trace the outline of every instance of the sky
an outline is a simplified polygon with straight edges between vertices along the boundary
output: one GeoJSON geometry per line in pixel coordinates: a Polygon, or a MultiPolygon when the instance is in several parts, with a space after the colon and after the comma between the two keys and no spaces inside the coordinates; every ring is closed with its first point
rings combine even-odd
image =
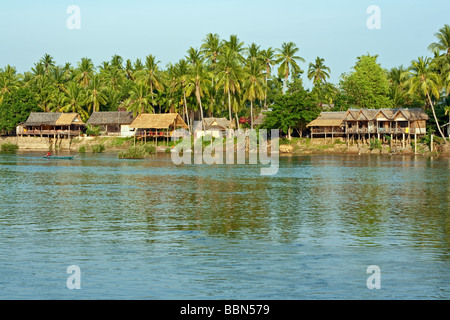
{"type": "MultiPolygon", "coordinates": [[[[284,42],[294,42],[299,49],[298,54],[306,60],[299,65],[304,71],[317,56],[325,59],[325,63],[331,70],[330,82],[337,83],[342,73],[351,71],[357,57],[368,53],[379,56],[378,61],[382,67],[387,69],[401,65],[408,66],[410,62],[420,56],[433,56],[427,47],[436,40],[434,34],[446,24],[450,24],[450,0],[425,1],[413,0],[316,0],[312,1],[294,0],[158,0],[120,0],[53,0],[40,1],[22,0],[10,1],[0,0],[0,67],[11,65],[16,67],[18,72],[29,71],[45,53],[50,54],[59,66],[69,62],[75,67],[82,57],[91,58],[97,67],[102,61],[109,61],[114,54],[120,55],[125,61],[140,58],[144,61],[147,55],[154,54],[163,68],[170,62],[174,63],[185,56],[189,47],[199,48],[207,33],[218,33],[223,40],[235,33],[247,46],[254,42],[262,48],[280,48],[284,42]],[[79,29],[70,29],[66,22],[75,22],[72,11],[67,11],[72,4],[79,8],[79,29]],[[367,9],[373,4],[379,8],[379,29],[369,29],[367,21],[374,22],[374,12],[367,9]]],[[[304,74],[304,82],[307,87],[310,83],[304,74]]]]}

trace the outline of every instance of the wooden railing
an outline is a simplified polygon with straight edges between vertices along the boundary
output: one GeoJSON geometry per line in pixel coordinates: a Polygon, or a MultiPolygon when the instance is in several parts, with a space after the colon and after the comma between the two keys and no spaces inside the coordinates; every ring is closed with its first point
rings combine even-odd
{"type": "Polygon", "coordinates": [[[24,130],[21,132],[19,132],[19,134],[24,135],[72,135],[79,135],[81,134],[81,130],[24,130]]]}

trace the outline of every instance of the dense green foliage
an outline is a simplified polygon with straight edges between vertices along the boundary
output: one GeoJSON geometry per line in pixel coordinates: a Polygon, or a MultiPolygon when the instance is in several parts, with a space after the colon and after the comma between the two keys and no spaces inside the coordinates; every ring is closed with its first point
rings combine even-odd
{"type": "Polygon", "coordinates": [[[393,108],[393,103],[389,95],[390,91],[387,74],[376,61],[377,57],[368,55],[359,57],[352,73],[343,75],[340,84],[343,94],[346,99],[346,104],[357,109],[364,108],[378,109],[383,108],[393,108]]]}
{"type": "Polygon", "coordinates": [[[88,57],[81,58],[75,67],[68,63],[57,65],[52,56],[46,53],[30,70],[20,74],[10,64],[0,69],[0,133],[12,132],[18,123],[25,121],[31,111],[78,112],[85,121],[93,111],[129,110],[137,114],[145,112],[179,112],[189,125],[205,116],[227,117],[240,127],[238,119],[245,118],[249,127],[253,127],[253,121],[263,109],[270,111],[264,126],[268,128],[280,128],[286,133],[299,131],[322,110],[345,110],[352,108],[418,107],[432,110],[431,114],[435,121],[435,130],[440,131],[436,123],[448,123],[450,83],[450,26],[446,25],[436,33],[436,42],[429,45],[433,58],[424,57],[411,62],[410,67],[400,67],[384,70],[377,60],[377,55],[364,55],[357,58],[354,68],[348,73],[341,75],[339,82],[335,84],[328,82],[331,72],[324,59],[319,57],[308,64],[306,76],[313,86],[311,90],[305,90],[299,80],[303,73],[302,64],[306,62],[300,55],[300,48],[292,42],[283,43],[280,48],[262,48],[254,43],[246,46],[235,34],[223,40],[217,34],[209,33],[204,39],[200,48],[189,48],[184,58],[163,68],[157,58],[150,54],[143,59],[125,60],[116,54],[96,67],[88,57]]]}

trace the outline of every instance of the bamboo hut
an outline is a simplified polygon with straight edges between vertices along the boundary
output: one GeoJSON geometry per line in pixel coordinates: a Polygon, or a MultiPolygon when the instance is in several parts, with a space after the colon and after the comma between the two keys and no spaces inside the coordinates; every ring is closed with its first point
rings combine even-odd
{"type": "Polygon", "coordinates": [[[318,117],[318,118],[314,120],[307,124],[307,128],[310,128],[311,132],[311,136],[312,140],[315,136],[323,136],[324,138],[331,137],[332,142],[335,136],[345,136],[345,129],[344,120],[347,116],[347,111],[342,112],[321,112],[318,117]]]}
{"type": "Polygon", "coordinates": [[[320,135],[326,137],[330,135],[345,135],[348,141],[366,141],[375,138],[386,140],[388,139],[395,142],[401,141],[404,146],[406,142],[410,142],[413,134],[415,139],[417,136],[426,134],[426,121],[430,119],[427,114],[421,109],[408,109],[399,108],[395,109],[351,109],[345,112],[322,112],[319,117],[308,124],[307,127],[311,128],[311,137],[320,135]]]}
{"type": "Polygon", "coordinates": [[[21,136],[33,136],[60,137],[62,138],[80,135],[85,124],[83,122],[79,114],[75,113],[40,112],[32,112],[26,121],[21,126],[17,133],[21,136]]]}
{"type": "Polygon", "coordinates": [[[225,118],[219,118],[211,117],[209,118],[204,118],[203,122],[205,126],[202,126],[201,121],[197,122],[194,127],[194,132],[196,137],[210,135],[213,137],[222,137],[227,135],[227,131],[230,127],[234,128],[234,123],[229,121],[225,118]]]}
{"type": "Polygon", "coordinates": [[[130,129],[135,129],[135,138],[146,141],[147,143],[147,138],[153,138],[156,143],[159,138],[166,138],[168,143],[169,138],[173,136],[176,129],[180,129],[180,128],[188,130],[188,126],[182,118],[178,113],[169,113],[165,114],[141,114],[136,117],[130,125],[130,129]]]}

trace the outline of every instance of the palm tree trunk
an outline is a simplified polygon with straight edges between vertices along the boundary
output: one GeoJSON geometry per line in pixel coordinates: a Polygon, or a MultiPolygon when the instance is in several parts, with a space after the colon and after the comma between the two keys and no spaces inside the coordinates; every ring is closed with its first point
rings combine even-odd
{"type": "Polygon", "coordinates": [[[253,102],[251,99],[251,128],[253,131],[253,102]]]}
{"type": "Polygon", "coordinates": [[[230,127],[231,130],[232,128],[232,118],[231,103],[231,96],[229,90],[228,91],[228,97],[229,111],[230,127]]]}
{"type": "Polygon", "coordinates": [[[191,133],[190,119],[188,110],[187,105],[186,95],[185,90],[183,90],[184,102],[185,110],[186,114],[186,118],[189,131],[190,135],[191,133]]]}
{"type": "Polygon", "coordinates": [[[432,109],[433,114],[438,130],[442,137],[443,137],[445,144],[447,144],[447,142],[446,138],[441,129],[439,125],[439,123],[436,116],[434,106],[432,102],[431,98],[428,92],[427,91],[427,96],[430,103],[430,105],[432,109]]]}

